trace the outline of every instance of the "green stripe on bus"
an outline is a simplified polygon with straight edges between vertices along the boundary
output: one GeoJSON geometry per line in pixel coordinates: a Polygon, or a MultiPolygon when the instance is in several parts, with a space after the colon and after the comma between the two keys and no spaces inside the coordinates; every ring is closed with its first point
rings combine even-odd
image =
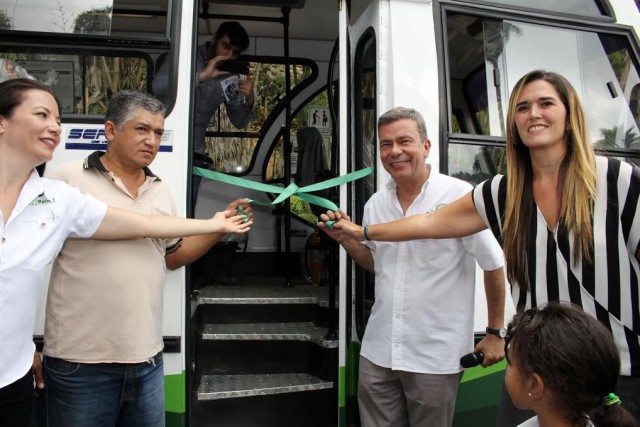
{"type": "Polygon", "coordinates": [[[186,410],[186,391],[185,387],[186,381],[185,373],[184,370],[181,374],[165,375],[165,407],[167,412],[180,413],[184,414],[186,410]]]}
{"type": "Polygon", "coordinates": [[[502,361],[486,368],[479,366],[465,370],[461,383],[474,380],[478,378],[492,374],[498,372],[504,371],[506,368],[506,359],[503,359],[502,361]]]}

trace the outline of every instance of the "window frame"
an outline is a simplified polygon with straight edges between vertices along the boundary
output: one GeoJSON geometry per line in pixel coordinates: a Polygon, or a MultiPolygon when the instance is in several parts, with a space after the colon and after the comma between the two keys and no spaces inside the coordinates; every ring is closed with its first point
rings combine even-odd
{"type": "MultiPolygon", "coordinates": [[[[640,74],[640,44],[632,28],[622,24],[616,24],[613,18],[595,20],[590,18],[563,14],[550,14],[544,15],[539,12],[531,12],[530,8],[499,9],[485,1],[480,1],[471,5],[465,0],[439,0],[434,3],[434,13],[439,72],[443,79],[443,83],[440,87],[440,121],[439,126],[440,146],[440,171],[446,174],[449,172],[449,144],[470,145],[474,146],[505,147],[506,137],[457,133],[452,133],[450,71],[447,30],[447,15],[451,13],[460,13],[487,19],[510,20],[562,29],[584,31],[600,34],[609,34],[623,37],[627,40],[631,59],[640,74]]],[[[640,159],[640,149],[627,149],[615,147],[597,151],[603,155],[640,159]]]]}

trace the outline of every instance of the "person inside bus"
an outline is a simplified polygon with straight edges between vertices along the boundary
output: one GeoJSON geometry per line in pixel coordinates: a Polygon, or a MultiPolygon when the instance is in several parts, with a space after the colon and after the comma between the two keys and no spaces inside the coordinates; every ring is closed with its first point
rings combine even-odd
{"type": "MultiPolygon", "coordinates": [[[[487,231],[463,238],[394,243],[366,241],[351,238],[339,229],[329,229],[320,221],[318,226],[343,246],[358,264],[375,275],[375,300],[362,343],[359,366],[358,401],[362,426],[436,426],[449,427],[452,423],[458,386],[461,378],[460,357],[473,350],[473,335],[476,260],[484,271],[484,282],[488,309],[489,333],[475,348],[484,353],[484,367],[496,363],[504,357],[503,329],[505,288],[502,252],[494,237],[487,231]]],[[[455,200],[472,188],[468,183],[436,172],[426,163],[431,146],[422,114],[413,109],[398,107],[387,112],[378,119],[379,147],[382,166],[392,176],[387,185],[373,195],[365,205],[363,221],[367,224],[383,223],[421,212],[431,212],[455,200]]],[[[333,212],[320,215],[326,220],[334,217],[333,212]]]]}
{"type": "MultiPolygon", "coordinates": [[[[174,270],[192,262],[207,252],[223,236],[221,232],[178,239],[143,239],[120,241],[68,240],[53,263],[46,309],[44,357],[43,363],[47,390],[47,415],[49,427],[106,425],[165,426],[162,320],[163,290],[167,268],[174,270]]],[[[122,90],[111,99],[105,115],[105,133],[108,143],[107,152],[96,151],[83,160],[72,161],[54,170],[51,177],[65,182],[113,206],[140,212],[175,216],[175,205],[168,186],[148,168],[158,153],[164,125],[164,105],[152,95],[132,90],[122,90]]],[[[226,208],[235,211],[239,205],[251,216],[248,199],[237,199],[226,208]]]]}
{"type": "MultiPolygon", "coordinates": [[[[238,79],[229,72],[220,70],[221,64],[227,60],[235,60],[249,47],[249,38],[247,32],[237,21],[227,21],[220,25],[210,41],[198,46],[196,54],[195,96],[193,148],[194,156],[193,162],[194,166],[207,168],[206,145],[206,130],[214,114],[224,102],[229,121],[237,128],[241,129],[245,128],[253,118],[254,93],[252,80],[248,74],[245,79],[238,79]],[[235,102],[235,99],[226,99],[225,93],[230,87],[227,83],[231,77],[232,87],[237,83],[237,90],[242,96],[243,102],[235,102]]],[[[168,95],[169,84],[168,77],[169,69],[166,60],[161,66],[152,83],[152,90],[157,97],[166,102],[168,95]]],[[[192,205],[195,210],[198,192],[202,177],[194,174],[192,189],[192,205]]]]}
{"type": "MultiPolygon", "coordinates": [[[[35,327],[36,311],[42,287],[44,272],[59,251],[67,237],[88,238],[105,240],[151,238],[171,238],[200,234],[235,232],[245,232],[252,221],[242,222],[245,217],[228,211],[218,213],[208,221],[177,218],[150,211],[153,215],[138,213],[112,207],[64,183],[40,177],[34,168],[50,160],[60,140],[60,103],[53,95],[50,88],[35,80],[13,79],[0,83],[0,426],[26,427],[31,411],[34,373],[38,390],[44,387],[39,356],[35,351],[32,335],[35,327]]],[[[98,265],[103,259],[92,259],[98,265]]],[[[94,277],[86,277],[85,281],[92,281],[94,277]]],[[[96,386],[90,383],[88,390],[96,386]]]]}
{"type": "MultiPolygon", "coordinates": [[[[535,70],[522,77],[514,87],[509,102],[506,145],[507,176],[499,175],[480,184],[470,193],[435,213],[418,215],[388,224],[378,224],[361,227],[343,218],[334,226],[357,240],[400,241],[414,239],[460,237],[490,228],[502,244],[506,259],[507,277],[511,283],[514,302],[519,311],[550,301],[567,300],[579,305],[589,314],[597,318],[612,332],[621,357],[621,375],[617,392],[633,415],[640,417],[640,306],[638,299],[640,276],[640,228],[636,226],[640,220],[640,170],[610,157],[596,156],[588,136],[584,110],[574,87],[559,73],[535,70]]],[[[516,411],[504,391],[498,423],[509,427],[532,415],[516,411]]]]}
{"type": "Polygon", "coordinates": [[[507,362],[505,381],[507,391],[517,407],[532,410],[537,415],[523,423],[518,427],[531,427],[546,426],[569,427],[581,426],[588,427],[636,427],[640,425],[622,405],[620,398],[614,393],[620,370],[620,358],[610,331],[594,318],[572,304],[552,302],[543,306],[517,313],[508,327],[505,351],[507,362]]]}

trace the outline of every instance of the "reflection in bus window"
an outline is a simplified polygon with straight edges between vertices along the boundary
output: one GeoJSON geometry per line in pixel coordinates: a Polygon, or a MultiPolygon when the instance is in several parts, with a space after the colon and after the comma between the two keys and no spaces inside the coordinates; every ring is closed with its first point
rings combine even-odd
{"type": "Polygon", "coordinates": [[[42,31],[56,33],[96,34],[106,35],[110,34],[113,5],[113,0],[63,0],[44,2],[36,0],[23,0],[19,1],[0,0],[0,22],[4,23],[3,28],[24,31],[42,31]]]}
{"type": "Polygon", "coordinates": [[[31,0],[0,0],[0,29],[11,30],[71,34],[132,36],[139,35],[151,36],[158,38],[166,38],[168,0],[149,0],[140,5],[127,0],[59,0],[53,1],[31,0]]]}
{"type": "Polygon", "coordinates": [[[448,175],[464,180],[475,185],[498,174],[506,174],[506,153],[505,149],[500,147],[480,146],[461,144],[449,144],[448,147],[449,168],[448,175]]]}
{"type": "Polygon", "coordinates": [[[53,92],[60,100],[62,104],[62,113],[77,114],[102,115],[112,95],[123,89],[147,90],[148,66],[148,59],[138,57],[52,54],[53,53],[16,53],[0,52],[0,61],[10,60],[16,64],[16,70],[22,70],[32,77],[38,79],[52,88],[53,92]]]}
{"type": "Polygon", "coordinates": [[[456,127],[449,130],[457,132],[505,137],[504,125],[506,114],[508,97],[515,82],[524,74],[534,69],[544,69],[558,72],[567,77],[576,88],[585,106],[590,133],[594,143],[613,133],[614,137],[608,139],[610,146],[625,148],[635,148],[636,141],[628,136],[640,135],[637,123],[638,111],[633,109],[633,89],[640,81],[637,68],[631,59],[629,41],[623,36],[547,26],[509,20],[486,19],[463,14],[453,13],[447,15],[447,32],[450,69],[449,83],[451,100],[450,123],[455,119],[456,127]],[[550,56],[547,48],[554,45],[554,54],[550,56]]]}

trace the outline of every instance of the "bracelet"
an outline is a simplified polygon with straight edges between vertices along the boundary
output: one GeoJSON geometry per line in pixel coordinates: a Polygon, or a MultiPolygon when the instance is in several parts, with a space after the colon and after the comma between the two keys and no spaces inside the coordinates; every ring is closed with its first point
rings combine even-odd
{"type": "Polygon", "coordinates": [[[366,240],[370,240],[368,233],[368,229],[369,225],[365,225],[364,228],[364,236],[366,240]]]}

